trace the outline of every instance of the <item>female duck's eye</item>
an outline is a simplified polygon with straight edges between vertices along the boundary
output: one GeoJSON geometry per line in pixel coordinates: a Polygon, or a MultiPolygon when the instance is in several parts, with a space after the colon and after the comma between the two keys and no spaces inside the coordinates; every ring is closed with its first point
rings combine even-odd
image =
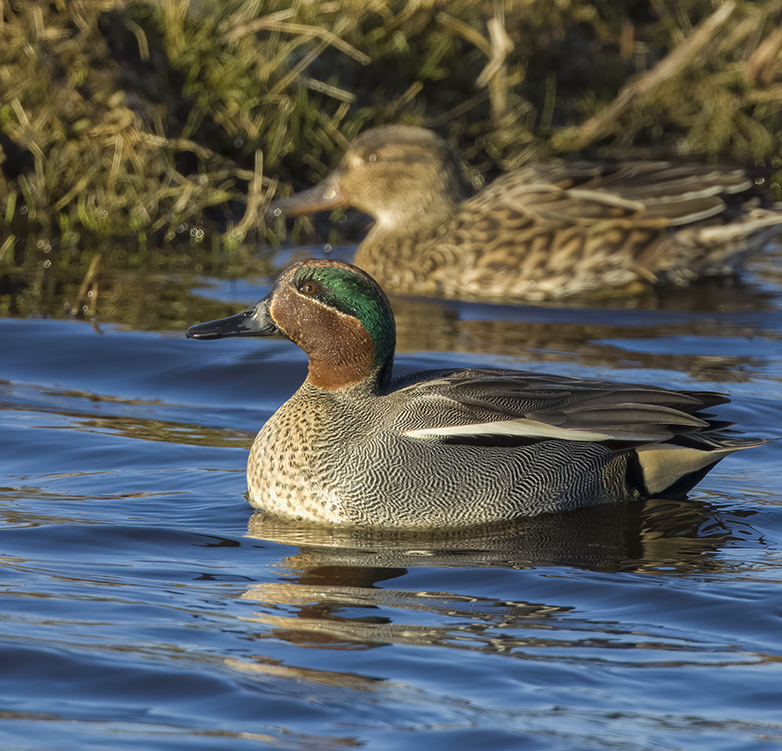
{"type": "Polygon", "coordinates": [[[304,294],[310,296],[314,296],[320,291],[320,287],[315,281],[309,280],[304,282],[299,286],[299,290],[304,294]]]}

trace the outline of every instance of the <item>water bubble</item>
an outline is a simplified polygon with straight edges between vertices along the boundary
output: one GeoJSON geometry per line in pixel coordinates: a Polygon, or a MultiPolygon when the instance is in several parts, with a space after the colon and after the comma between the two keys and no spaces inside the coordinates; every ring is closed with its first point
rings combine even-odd
{"type": "Polygon", "coordinates": [[[279,208],[275,208],[273,211],[273,215],[276,216],[281,216],[282,214],[282,210],[279,208]]]}
{"type": "Polygon", "coordinates": [[[105,220],[108,216],[108,211],[104,209],[100,213],[100,217],[105,220]]]}
{"type": "Polygon", "coordinates": [[[377,161],[377,157],[376,154],[372,153],[374,154],[370,154],[369,158],[369,162],[373,163],[377,161]]]}
{"type": "Polygon", "coordinates": [[[43,263],[43,267],[48,269],[49,268],[51,267],[51,261],[47,259],[43,263]]]}
{"type": "Polygon", "coordinates": [[[330,244],[328,243],[324,245],[324,251],[325,253],[329,253],[332,252],[333,248],[334,247],[330,244]]]}
{"type": "Polygon", "coordinates": [[[89,290],[87,293],[87,297],[92,298],[94,293],[93,290],[89,290]]]}
{"type": "Polygon", "coordinates": [[[240,137],[236,137],[234,141],[234,144],[235,148],[241,148],[244,144],[244,140],[240,137]]]}
{"type": "Polygon", "coordinates": [[[22,205],[20,208],[20,213],[24,215],[28,213],[29,209],[28,209],[27,205],[22,205]]]}

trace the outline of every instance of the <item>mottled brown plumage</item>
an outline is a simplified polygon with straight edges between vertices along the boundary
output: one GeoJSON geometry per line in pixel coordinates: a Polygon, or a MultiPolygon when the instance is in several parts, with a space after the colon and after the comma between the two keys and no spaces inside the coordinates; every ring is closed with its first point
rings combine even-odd
{"type": "Polygon", "coordinates": [[[389,292],[475,299],[554,299],[576,294],[635,289],[651,283],[688,283],[699,276],[732,273],[779,231],[782,210],[761,208],[753,179],[743,170],[692,164],[676,166],[661,162],[613,164],[587,163],[534,165],[504,175],[473,196],[453,153],[437,134],[419,127],[385,126],[365,132],[351,144],[336,170],[311,190],[272,203],[271,213],[293,215],[350,205],[370,214],[376,221],[355,255],[355,264],[369,273],[389,292]]]}

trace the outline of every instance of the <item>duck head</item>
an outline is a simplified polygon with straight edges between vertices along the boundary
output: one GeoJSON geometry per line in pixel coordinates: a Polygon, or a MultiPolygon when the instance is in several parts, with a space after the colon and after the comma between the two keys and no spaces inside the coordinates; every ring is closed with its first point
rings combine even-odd
{"type": "Polygon", "coordinates": [[[389,301],[380,287],[368,274],[349,264],[325,260],[308,260],[293,265],[280,275],[267,296],[241,313],[227,318],[195,325],[187,329],[187,338],[204,339],[245,336],[282,336],[292,341],[310,356],[307,382],[323,390],[334,390],[363,384],[372,389],[382,388],[390,381],[395,347],[395,323],[389,301]]]}
{"type": "Polygon", "coordinates": [[[444,140],[431,130],[412,126],[389,125],[367,131],[352,142],[334,172],[311,189],[271,203],[268,211],[274,215],[295,216],[345,206],[353,206],[373,217],[379,230],[408,232],[412,230],[437,226],[448,220],[456,212],[456,208],[471,192],[457,159],[444,140]]]}

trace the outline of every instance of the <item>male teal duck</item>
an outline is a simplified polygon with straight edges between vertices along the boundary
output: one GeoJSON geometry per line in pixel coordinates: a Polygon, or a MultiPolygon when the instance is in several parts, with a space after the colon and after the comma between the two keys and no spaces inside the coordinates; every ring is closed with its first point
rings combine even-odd
{"type": "Polygon", "coordinates": [[[238,315],[193,326],[186,332],[189,338],[208,339],[236,336],[284,336],[309,354],[309,373],[303,385],[262,427],[251,448],[247,472],[250,504],[287,519],[387,529],[448,529],[496,523],[589,505],[685,494],[715,463],[738,449],[760,445],[765,441],[734,438],[702,410],[729,400],[712,392],[673,391],[648,386],[585,380],[502,369],[435,370],[392,380],[395,339],[394,317],[386,294],[368,274],[348,264],[323,259],[297,263],[280,275],[267,297],[238,315]]]}
{"type": "Polygon", "coordinates": [[[420,127],[391,125],[368,130],[351,143],[336,170],[310,190],[271,203],[270,213],[290,216],[350,205],[372,216],[376,221],[357,251],[354,262],[377,279],[388,292],[469,299],[550,299],[622,288],[624,292],[635,292],[643,285],[662,282],[686,283],[700,276],[731,273],[779,232],[782,211],[759,208],[760,197],[753,197],[754,180],[743,170],[700,165],[673,166],[668,163],[597,164],[585,162],[531,166],[503,175],[473,197],[456,158],[441,136],[420,127]]]}

